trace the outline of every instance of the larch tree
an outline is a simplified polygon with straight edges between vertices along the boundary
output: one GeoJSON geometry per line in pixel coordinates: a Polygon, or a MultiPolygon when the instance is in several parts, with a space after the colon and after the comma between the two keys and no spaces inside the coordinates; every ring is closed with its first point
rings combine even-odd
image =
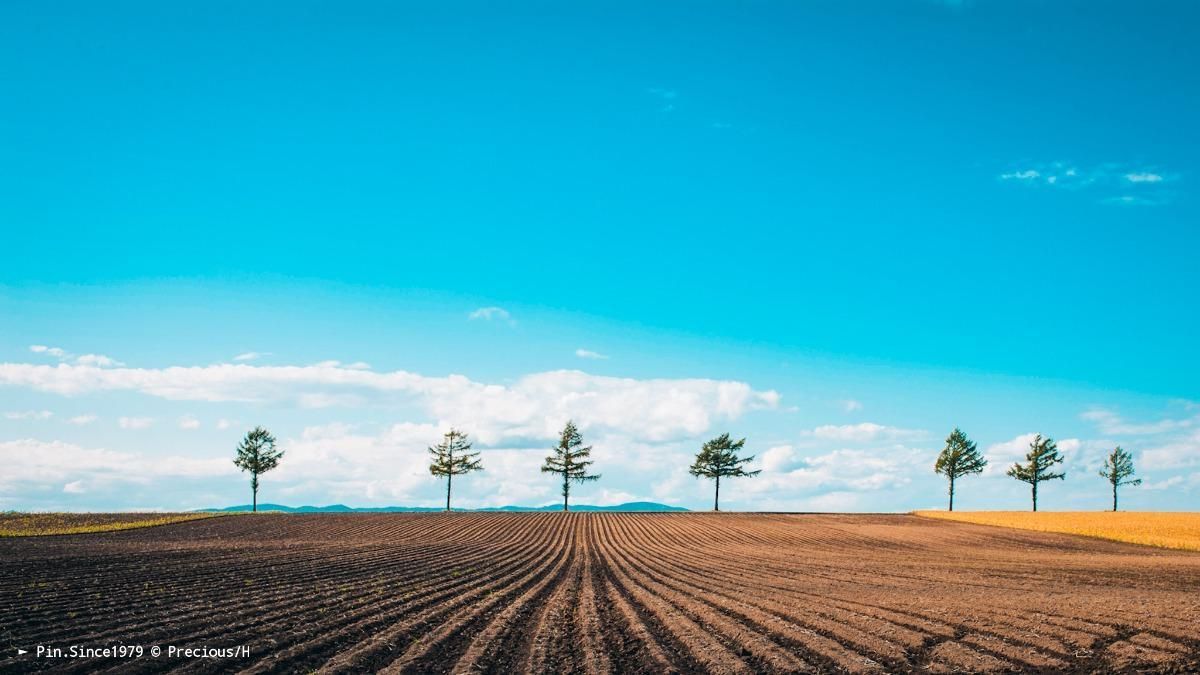
{"type": "Polygon", "coordinates": [[[252,506],[252,511],[257,512],[257,494],[259,487],[259,476],[277,467],[285,452],[277,449],[275,437],[262,427],[256,427],[247,433],[237,448],[237,455],[233,462],[238,468],[251,474],[251,482],[253,499],[252,506]]]}
{"type": "Polygon", "coordinates": [[[689,471],[692,476],[715,479],[714,511],[719,511],[719,500],[720,482],[722,477],[752,477],[760,474],[761,470],[747,471],[743,467],[753,460],[755,456],[739,457],[738,453],[743,449],[746,438],[734,442],[727,432],[704,443],[689,471]]]}
{"type": "Polygon", "coordinates": [[[542,473],[551,473],[560,475],[562,479],[561,493],[563,498],[563,512],[569,511],[569,496],[571,483],[581,483],[598,480],[601,476],[589,474],[588,469],[594,462],[590,460],[591,446],[583,446],[582,437],[573,421],[568,421],[561,433],[558,445],[552,448],[552,454],[547,457],[541,469],[542,473]]]}
{"type": "Polygon", "coordinates": [[[1118,511],[1118,488],[1126,485],[1133,486],[1140,485],[1143,481],[1139,478],[1130,478],[1135,474],[1132,455],[1118,445],[1105,460],[1104,467],[1098,474],[1112,484],[1113,502],[1113,512],[1118,511]]]}
{"type": "Polygon", "coordinates": [[[432,459],[429,469],[433,476],[446,478],[446,512],[451,511],[451,493],[453,477],[483,470],[479,452],[471,452],[472,446],[467,434],[452,428],[444,434],[443,442],[428,448],[432,459]]]}
{"type": "Polygon", "coordinates": [[[1059,453],[1055,442],[1049,437],[1043,438],[1039,433],[1030,444],[1030,450],[1026,456],[1026,464],[1016,463],[1007,471],[1007,475],[1031,485],[1032,491],[1032,511],[1037,512],[1038,487],[1039,483],[1051,480],[1061,480],[1065,478],[1065,473],[1057,473],[1050,471],[1054,466],[1063,462],[1063,458],[1059,453]]]}
{"type": "Polygon", "coordinates": [[[979,452],[975,443],[971,441],[957,426],[948,437],[946,443],[935,464],[935,472],[946,476],[949,484],[949,511],[953,511],[954,507],[955,485],[956,480],[968,475],[981,473],[987,465],[987,461],[979,452]]]}

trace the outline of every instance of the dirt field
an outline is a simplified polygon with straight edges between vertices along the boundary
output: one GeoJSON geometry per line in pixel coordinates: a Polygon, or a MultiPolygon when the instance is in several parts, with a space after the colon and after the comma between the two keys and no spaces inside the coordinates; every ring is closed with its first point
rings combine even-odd
{"type": "Polygon", "coordinates": [[[0,672],[53,668],[68,672],[137,672],[156,671],[286,673],[320,669],[331,672],[779,672],[1122,671],[1145,670],[1195,672],[1200,662],[1200,555],[1054,534],[1013,530],[905,516],[688,514],[392,514],[384,515],[283,515],[210,519],[115,533],[0,540],[0,672]],[[249,648],[249,656],[118,660],[14,656],[16,647],[34,651],[39,644],[58,648],[111,646],[249,648]]]}

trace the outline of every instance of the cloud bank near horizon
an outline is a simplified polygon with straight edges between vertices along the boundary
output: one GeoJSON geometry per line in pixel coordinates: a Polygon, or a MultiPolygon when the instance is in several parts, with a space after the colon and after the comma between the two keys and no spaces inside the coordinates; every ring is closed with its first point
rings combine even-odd
{"type": "MultiPolygon", "coordinates": [[[[451,426],[467,430],[484,452],[486,471],[456,483],[455,503],[468,507],[550,503],[558,499],[555,487],[537,469],[563,423],[573,418],[584,432],[604,481],[580,492],[580,499],[599,504],[644,500],[701,505],[711,487],[686,473],[697,447],[707,435],[745,426],[749,414],[788,415],[778,392],[735,380],[696,378],[637,378],[602,376],[576,370],[537,371],[503,383],[482,382],[462,375],[429,376],[404,370],[380,372],[366,364],[326,361],[309,365],[256,365],[242,362],[156,368],[127,367],[114,360],[85,362],[47,349],[34,351],[60,359],[56,364],[0,363],[0,387],[35,392],[49,400],[100,402],[122,393],[169,413],[61,415],[49,409],[11,411],[4,419],[31,426],[40,433],[0,441],[0,460],[12,469],[0,479],[4,508],[53,507],[67,498],[124,504],[123,508],[195,508],[240,503],[244,485],[226,452],[206,448],[197,454],[148,448],[157,441],[208,434],[237,435],[237,410],[285,410],[304,420],[316,413],[350,418],[366,409],[385,421],[302,423],[275,429],[287,454],[281,468],[264,478],[271,500],[286,503],[346,503],[362,505],[429,505],[439,503],[441,485],[428,475],[426,451],[451,426]],[[117,443],[73,442],[40,436],[42,431],[91,430],[107,421],[124,435],[117,443]],[[186,504],[170,501],[162,492],[189,494],[186,504]],[[220,409],[219,414],[203,415],[205,405],[220,409]]],[[[775,510],[860,510],[883,501],[939,505],[943,486],[930,470],[941,442],[939,433],[868,421],[793,429],[787,442],[770,442],[770,435],[753,434],[754,467],[764,470],[759,478],[737,482],[727,496],[729,507],[775,510]]],[[[1143,439],[1139,469],[1171,471],[1141,490],[1200,488],[1200,413],[1189,407],[1186,414],[1149,423],[1130,422],[1113,410],[1094,407],[1079,414],[1104,438],[1059,438],[1071,476],[1095,474],[1115,435],[1143,439]]],[[[1019,500],[1021,490],[1002,474],[1026,452],[1032,431],[983,447],[992,465],[965,493],[1019,500]]],[[[863,407],[831,398],[831,406],[851,415],[863,407]]]]}

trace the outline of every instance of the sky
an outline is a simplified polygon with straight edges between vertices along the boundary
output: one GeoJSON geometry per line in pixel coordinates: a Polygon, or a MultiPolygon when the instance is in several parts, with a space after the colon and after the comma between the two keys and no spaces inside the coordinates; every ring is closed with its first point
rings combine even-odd
{"type": "Polygon", "coordinates": [[[1200,141],[1200,6],[1189,2],[873,2],[439,3],[15,2],[0,6],[0,510],[191,509],[249,503],[249,479],[231,464],[238,439],[256,424],[273,431],[286,457],[262,482],[260,501],[289,504],[439,505],[445,485],[428,474],[426,451],[452,425],[473,435],[486,471],[455,481],[456,506],[555,503],[556,483],[537,470],[566,420],[577,421],[603,478],[577,488],[573,500],[600,505],[642,500],[708,509],[713,486],[686,473],[702,442],[723,432],[744,438],[760,475],[722,484],[722,507],[749,510],[898,511],[945,506],[946,483],[932,467],[949,431],[960,426],[989,458],[989,469],[958,484],[958,509],[1028,509],[1029,487],[1003,475],[1037,432],[1056,438],[1068,477],[1040,489],[1040,509],[1105,509],[1112,495],[1097,470],[1115,445],[1131,451],[1143,485],[1123,489],[1128,509],[1200,510],[1200,284],[1197,176],[1200,141]]]}

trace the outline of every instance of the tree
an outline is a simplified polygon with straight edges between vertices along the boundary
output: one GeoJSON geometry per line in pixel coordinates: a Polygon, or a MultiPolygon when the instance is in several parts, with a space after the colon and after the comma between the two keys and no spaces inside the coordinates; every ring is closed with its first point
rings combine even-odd
{"type": "Polygon", "coordinates": [[[558,445],[552,449],[552,454],[547,457],[541,469],[542,473],[554,473],[562,476],[563,511],[567,512],[571,482],[581,483],[598,480],[601,476],[588,474],[588,467],[594,463],[590,459],[591,446],[583,446],[582,438],[573,421],[568,421],[561,433],[558,445]]]}
{"type": "Polygon", "coordinates": [[[1129,480],[1135,473],[1131,454],[1117,446],[1105,460],[1104,467],[1099,473],[1101,477],[1105,478],[1111,483],[1113,492],[1113,512],[1118,511],[1118,487],[1126,485],[1134,486],[1142,484],[1141,478],[1129,480]]]}
{"type": "Polygon", "coordinates": [[[941,452],[935,464],[935,472],[947,476],[949,485],[949,511],[953,511],[954,506],[955,484],[956,479],[969,475],[981,473],[987,465],[987,461],[978,451],[975,443],[969,440],[966,434],[956,427],[948,437],[944,448],[941,452]]]}
{"type": "Polygon", "coordinates": [[[429,468],[431,474],[438,477],[445,477],[447,481],[446,492],[446,511],[451,511],[451,488],[452,480],[455,475],[462,475],[475,471],[484,470],[478,452],[471,452],[472,446],[467,434],[451,428],[444,436],[443,441],[439,444],[428,448],[432,461],[429,468]]]}
{"type": "Polygon", "coordinates": [[[704,443],[689,471],[693,476],[715,479],[714,511],[719,511],[719,497],[720,481],[722,477],[754,477],[762,471],[745,471],[743,467],[754,459],[754,455],[739,458],[738,454],[744,446],[746,438],[734,442],[728,433],[724,434],[704,443]]]}
{"type": "Polygon", "coordinates": [[[1063,458],[1058,452],[1056,444],[1051,437],[1044,438],[1039,433],[1030,444],[1030,451],[1026,456],[1026,464],[1015,463],[1007,472],[1009,476],[1030,484],[1032,488],[1032,511],[1037,512],[1038,483],[1050,480],[1061,480],[1065,478],[1065,473],[1054,473],[1049,470],[1054,466],[1063,462],[1063,458]]]}
{"type": "Polygon", "coordinates": [[[284,454],[284,451],[276,449],[276,439],[268,431],[261,427],[256,427],[248,432],[237,448],[237,456],[234,460],[235,465],[241,470],[250,472],[253,497],[252,511],[257,511],[257,494],[259,487],[259,476],[275,468],[284,454]]]}

